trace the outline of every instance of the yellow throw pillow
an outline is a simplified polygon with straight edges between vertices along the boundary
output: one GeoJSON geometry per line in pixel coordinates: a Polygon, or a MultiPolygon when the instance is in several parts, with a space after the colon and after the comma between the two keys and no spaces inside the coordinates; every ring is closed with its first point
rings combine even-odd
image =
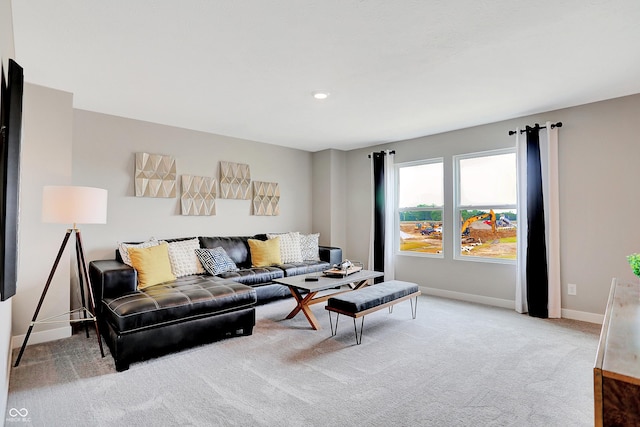
{"type": "Polygon", "coordinates": [[[131,259],[133,268],[135,268],[138,274],[138,288],[141,289],[164,282],[177,279],[172,272],[171,267],[168,250],[168,244],[165,242],[159,245],[146,248],[129,248],[129,255],[131,259]]]}
{"type": "Polygon", "coordinates": [[[280,245],[280,238],[276,237],[265,241],[252,239],[248,239],[253,267],[262,267],[281,264],[280,245]]]}

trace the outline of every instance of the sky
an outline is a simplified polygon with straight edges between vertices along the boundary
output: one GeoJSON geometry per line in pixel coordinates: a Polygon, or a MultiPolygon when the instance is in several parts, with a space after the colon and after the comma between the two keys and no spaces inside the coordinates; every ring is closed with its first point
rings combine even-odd
{"type": "Polygon", "coordinates": [[[440,206],[444,205],[443,187],[443,164],[440,162],[400,168],[399,171],[400,190],[398,195],[400,208],[407,207],[414,207],[419,204],[423,204],[440,206]]]}
{"type": "MultiPolygon", "coordinates": [[[[463,206],[492,205],[516,205],[516,159],[515,152],[497,155],[460,159],[460,183],[461,187],[460,202],[463,206]]],[[[399,169],[400,191],[399,196],[399,208],[416,206],[422,204],[441,206],[444,204],[443,185],[443,163],[430,163],[416,166],[403,167],[399,169]]]]}

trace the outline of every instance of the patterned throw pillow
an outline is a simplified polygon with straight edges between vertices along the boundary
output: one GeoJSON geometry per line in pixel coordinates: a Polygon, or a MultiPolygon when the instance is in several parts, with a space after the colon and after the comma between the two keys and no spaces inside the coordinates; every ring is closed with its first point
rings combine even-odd
{"type": "Polygon", "coordinates": [[[317,234],[300,235],[300,240],[302,256],[303,260],[308,261],[312,260],[315,261],[319,261],[319,233],[315,233],[317,234]]]}
{"type": "Polygon", "coordinates": [[[216,247],[211,249],[196,249],[195,251],[196,255],[208,273],[214,275],[232,271],[237,271],[239,270],[234,262],[222,247],[216,247]]]}
{"type": "Polygon", "coordinates": [[[175,276],[179,277],[196,274],[201,274],[206,273],[196,254],[195,250],[200,248],[199,241],[196,237],[195,239],[172,242],[168,243],[169,260],[171,264],[171,268],[175,276]]]}
{"type": "Polygon", "coordinates": [[[133,266],[129,253],[128,248],[146,248],[159,245],[159,241],[152,237],[149,240],[142,243],[136,244],[119,243],[118,248],[120,255],[124,263],[130,266],[133,266]]]}
{"type": "Polygon", "coordinates": [[[288,232],[290,233],[276,234],[267,234],[268,239],[272,239],[278,237],[280,238],[280,255],[282,263],[298,263],[303,261],[303,260],[300,242],[300,236],[299,232],[288,232]]]}

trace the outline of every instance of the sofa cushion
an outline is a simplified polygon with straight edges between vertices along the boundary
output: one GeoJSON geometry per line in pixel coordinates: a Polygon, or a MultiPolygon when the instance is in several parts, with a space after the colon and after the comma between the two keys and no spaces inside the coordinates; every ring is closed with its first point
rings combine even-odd
{"type": "Polygon", "coordinates": [[[173,274],[177,277],[180,277],[195,274],[202,274],[206,272],[196,254],[195,250],[200,248],[200,244],[198,238],[193,239],[170,242],[168,244],[169,258],[173,274]]]}
{"type": "Polygon", "coordinates": [[[352,292],[343,293],[337,296],[328,299],[327,305],[350,313],[357,313],[379,305],[387,303],[419,291],[419,287],[416,283],[393,280],[392,281],[384,282],[374,285],[364,287],[352,292]]]}
{"type": "Polygon", "coordinates": [[[256,295],[255,290],[243,284],[226,280],[222,280],[208,276],[187,276],[176,280],[148,287],[144,289],[113,298],[103,298],[104,316],[119,332],[130,332],[148,327],[156,327],[174,321],[184,321],[195,317],[206,316],[239,308],[251,306],[256,303],[256,295]]]}
{"type": "Polygon", "coordinates": [[[175,280],[176,278],[172,272],[168,252],[168,244],[164,242],[159,245],[145,248],[129,248],[128,252],[133,266],[138,274],[138,288],[141,289],[167,281],[175,280]]]}
{"type": "Polygon", "coordinates": [[[279,264],[281,263],[280,244],[280,237],[275,237],[275,238],[264,241],[253,239],[248,239],[251,256],[252,267],[264,267],[279,264]]]}
{"type": "Polygon", "coordinates": [[[276,266],[269,266],[265,267],[258,267],[242,269],[237,270],[237,271],[222,273],[216,276],[224,279],[228,279],[251,286],[267,284],[271,282],[272,280],[285,277],[285,272],[276,266]]]}
{"type": "Polygon", "coordinates": [[[247,241],[250,237],[241,236],[225,237],[216,236],[214,237],[199,237],[201,248],[207,248],[211,249],[217,247],[222,247],[228,255],[239,268],[246,268],[251,267],[251,265],[249,246],[247,241]]]}
{"type": "Polygon", "coordinates": [[[231,271],[237,271],[238,268],[232,259],[227,254],[225,250],[221,247],[218,247],[210,249],[204,249],[200,248],[195,250],[195,253],[202,263],[207,272],[212,275],[216,275],[231,271]]]}

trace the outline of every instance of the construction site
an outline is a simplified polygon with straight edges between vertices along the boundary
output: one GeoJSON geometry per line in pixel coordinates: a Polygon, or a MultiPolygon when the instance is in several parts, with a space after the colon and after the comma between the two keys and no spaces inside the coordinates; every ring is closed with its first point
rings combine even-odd
{"type": "MultiPolygon", "coordinates": [[[[472,256],[505,259],[516,259],[516,238],[517,226],[516,222],[503,216],[497,217],[494,211],[473,216],[461,222],[461,255],[466,256],[472,256]]],[[[405,221],[400,223],[401,236],[400,249],[406,251],[437,254],[442,252],[442,222],[434,221],[405,221]]]]}

